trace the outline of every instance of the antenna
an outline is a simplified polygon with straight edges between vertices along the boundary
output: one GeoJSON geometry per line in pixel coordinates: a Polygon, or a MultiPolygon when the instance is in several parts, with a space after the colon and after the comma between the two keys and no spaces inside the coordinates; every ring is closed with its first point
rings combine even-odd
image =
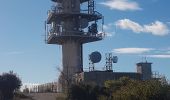
{"type": "Polygon", "coordinates": [[[147,64],[147,57],[145,56],[143,57],[142,58],[142,62],[146,62],[147,64]]]}
{"type": "Polygon", "coordinates": [[[104,32],[103,25],[104,27],[104,16],[102,16],[102,32],[104,32]]]}
{"type": "Polygon", "coordinates": [[[94,52],[92,52],[89,56],[89,71],[94,71],[94,63],[97,63],[101,61],[101,57],[102,57],[100,53],[101,52],[96,51],[94,52]]]}
{"type": "Polygon", "coordinates": [[[47,33],[47,25],[45,20],[44,24],[45,30],[45,44],[47,41],[47,35],[46,37],[47,33]]]}
{"type": "Polygon", "coordinates": [[[88,3],[88,12],[89,14],[93,14],[94,12],[94,0],[89,0],[88,3]]]}
{"type": "Polygon", "coordinates": [[[145,55],[145,61],[147,64],[147,57],[145,55]]]}
{"type": "Polygon", "coordinates": [[[112,53],[107,53],[105,54],[106,58],[106,64],[105,65],[106,71],[113,71],[112,66],[113,68],[112,64],[113,65],[112,63],[117,63],[118,61],[118,57],[116,56],[112,56],[112,53]]]}
{"type": "Polygon", "coordinates": [[[113,63],[117,63],[118,61],[118,57],[117,56],[113,56],[112,59],[113,63]]]}
{"type": "Polygon", "coordinates": [[[90,60],[90,55],[89,58],[89,72],[92,71],[94,71],[94,67],[95,67],[93,62],[90,60]]]}
{"type": "Polygon", "coordinates": [[[106,58],[106,63],[105,68],[106,66],[106,71],[108,71],[112,70],[112,53],[107,53],[105,54],[106,58]]]}
{"type": "Polygon", "coordinates": [[[96,51],[94,52],[93,52],[89,55],[91,62],[96,63],[100,62],[101,60],[101,56],[100,52],[96,51]]]}

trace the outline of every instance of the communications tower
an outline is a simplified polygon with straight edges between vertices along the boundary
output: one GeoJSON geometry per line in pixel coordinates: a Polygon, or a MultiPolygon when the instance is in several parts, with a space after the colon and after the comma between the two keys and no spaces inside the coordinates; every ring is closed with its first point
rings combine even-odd
{"type": "Polygon", "coordinates": [[[102,14],[98,13],[100,12],[95,11],[94,2],[95,4],[94,0],[50,0],[54,2],[54,5],[53,5],[51,10],[48,11],[48,17],[46,23],[46,43],[49,44],[55,44],[62,45],[62,59],[63,73],[67,73],[67,75],[71,76],[75,74],[83,71],[83,44],[91,42],[98,41],[103,39],[103,33],[98,33],[98,28],[97,21],[103,18],[102,14]],[[82,4],[86,5],[86,9],[84,11],[80,9],[84,7],[81,7],[82,4]]]}

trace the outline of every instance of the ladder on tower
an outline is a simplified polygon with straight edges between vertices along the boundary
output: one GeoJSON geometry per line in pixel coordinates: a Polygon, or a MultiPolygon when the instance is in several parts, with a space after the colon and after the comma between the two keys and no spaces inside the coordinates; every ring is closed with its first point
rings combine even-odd
{"type": "Polygon", "coordinates": [[[94,0],[89,0],[88,3],[88,14],[94,14],[94,0]]]}

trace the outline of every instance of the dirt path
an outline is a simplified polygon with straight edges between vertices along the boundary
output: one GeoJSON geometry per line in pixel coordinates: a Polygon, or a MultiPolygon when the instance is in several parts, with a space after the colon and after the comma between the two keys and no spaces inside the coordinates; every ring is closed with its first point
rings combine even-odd
{"type": "Polygon", "coordinates": [[[33,93],[35,94],[31,94],[29,95],[33,97],[33,99],[38,100],[56,100],[56,93],[33,93]]]}
{"type": "MultiPolygon", "coordinates": [[[[56,100],[56,97],[57,93],[31,93],[27,95],[33,98],[33,100],[56,100]]],[[[30,99],[21,99],[24,100],[32,100],[30,99]]]]}

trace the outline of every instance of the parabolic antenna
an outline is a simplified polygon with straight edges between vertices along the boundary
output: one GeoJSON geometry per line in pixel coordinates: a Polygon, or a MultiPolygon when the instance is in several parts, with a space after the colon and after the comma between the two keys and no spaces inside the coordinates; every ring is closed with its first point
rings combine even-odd
{"type": "Polygon", "coordinates": [[[81,19],[80,22],[81,28],[86,28],[88,25],[88,20],[86,19],[81,19]]]}
{"type": "Polygon", "coordinates": [[[113,57],[112,59],[113,63],[117,63],[118,61],[118,57],[117,56],[113,56],[113,57]]]}
{"type": "Polygon", "coordinates": [[[96,51],[94,52],[93,52],[89,55],[90,59],[93,63],[97,63],[101,61],[101,57],[102,57],[100,53],[101,52],[96,51]]]}

